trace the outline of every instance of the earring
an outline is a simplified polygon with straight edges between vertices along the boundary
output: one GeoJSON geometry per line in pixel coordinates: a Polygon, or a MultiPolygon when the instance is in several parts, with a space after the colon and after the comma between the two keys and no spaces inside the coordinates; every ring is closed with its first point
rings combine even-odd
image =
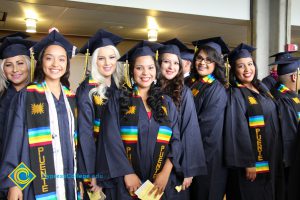
{"type": "Polygon", "coordinates": [[[133,84],[135,83],[133,78],[130,78],[131,84],[131,85],[135,85],[133,84]]]}
{"type": "Polygon", "coordinates": [[[155,86],[157,83],[157,79],[156,79],[153,81],[155,86]]]}

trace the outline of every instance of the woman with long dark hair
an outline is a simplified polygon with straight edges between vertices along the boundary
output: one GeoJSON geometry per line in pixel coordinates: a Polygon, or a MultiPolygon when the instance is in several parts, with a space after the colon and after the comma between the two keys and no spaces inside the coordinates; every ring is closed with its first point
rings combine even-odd
{"type": "Polygon", "coordinates": [[[164,46],[159,49],[159,55],[158,59],[161,74],[160,81],[163,93],[171,97],[174,102],[179,113],[178,118],[180,136],[183,148],[183,154],[181,159],[182,171],[183,171],[182,178],[183,178],[182,189],[184,190],[188,189],[192,182],[193,177],[197,175],[202,175],[206,174],[206,164],[202,141],[199,125],[197,119],[197,115],[192,93],[188,87],[184,85],[183,68],[181,58],[181,51],[186,51],[188,48],[181,42],[177,38],[164,42],[164,46]]]}
{"type": "Polygon", "coordinates": [[[175,186],[180,185],[175,174],[175,169],[179,169],[179,158],[181,154],[180,138],[177,123],[178,117],[175,105],[169,97],[162,94],[157,84],[158,73],[158,69],[154,55],[160,45],[146,41],[141,41],[124,55],[119,60],[129,62],[129,67],[126,63],[126,85],[119,94],[115,93],[113,98],[108,103],[108,110],[103,120],[103,136],[106,158],[96,157],[100,160],[107,160],[108,172],[97,171],[101,174],[108,176],[113,179],[115,183],[112,188],[108,188],[104,191],[110,199],[118,199],[122,200],[134,198],[134,193],[145,181],[150,180],[154,185],[153,194],[158,195],[164,193],[161,199],[172,199],[178,197],[180,200],[180,194],[175,190],[175,186]]]}
{"type": "Polygon", "coordinates": [[[229,50],[223,40],[219,38],[212,38],[194,42],[194,45],[198,48],[195,54],[193,65],[192,83],[191,88],[194,98],[196,110],[204,148],[208,173],[207,175],[202,175],[194,177],[191,189],[191,199],[217,200],[222,200],[225,193],[227,170],[223,162],[223,127],[226,103],[227,99],[226,91],[224,85],[226,83],[224,71],[224,64],[222,54],[227,53],[229,50]]]}
{"type": "Polygon", "coordinates": [[[25,199],[32,200],[41,198],[54,199],[77,199],[76,182],[76,155],[75,151],[77,142],[76,123],[76,116],[75,111],[76,107],[75,94],[69,90],[70,59],[75,50],[72,44],[67,41],[64,37],[55,30],[54,30],[33,47],[34,54],[37,61],[36,68],[34,74],[34,82],[30,84],[20,92],[12,102],[15,106],[12,117],[9,121],[13,124],[8,128],[9,138],[5,149],[6,153],[3,160],[3,164],[1,168],[1,177],[5,181],[1,182],[1,187],[9,188],[8,199],[25,199]],[[31,183],[32,175],[23,176],[25,172],[21,173],[16,171],[14,175],[9,175],[21,163],[29,168],[36,176],[31,183]],[[15,183],[19,184],[24,187],[23,192],[15,183]]]}
{"type": "Polygon", "coordinates": [[[78,138],[79,142],[78,155],[78,173],[86,177],[84,186],[89,187],[90,191],[94,192],[100,190],[96,183],[95,169],[96,155],[96,146],[98,138],[102,129],[101,124],[102,118],[105,114],[105,107],[113,90],[121,88],[123,79],[123,67],[120,62],[117,62],[120,57],[120,55],[116,47],[123,39],[116,35],[102,29],[99,29],[81,49],[80,52],[84,54],[89,53],[92,55],[91,60],[91,74],[87,76],[77,89],[76,95],[78,106],[78,138]]]}
{"type": "Polygon", "coordinates": [[[265,85],[263,85],[257,77],[257,67],[251,55],[255,48],[242,43],[229,54],[229,58],[231,67],[230,72],[230,80],[231,88],[227,91],[229,92],[226,112],[225,135],[225,157],[226,165],[230,167],[228,179],[228,184],[226,196],[227,200],[253,200],[251,199],[264,200],[281,199],[282,194],[277,186],[281,186],[276,178],[282,176],[281,166],[282,164],[280,141],[280,130],[277,109],[272,97],[265,85]]]}

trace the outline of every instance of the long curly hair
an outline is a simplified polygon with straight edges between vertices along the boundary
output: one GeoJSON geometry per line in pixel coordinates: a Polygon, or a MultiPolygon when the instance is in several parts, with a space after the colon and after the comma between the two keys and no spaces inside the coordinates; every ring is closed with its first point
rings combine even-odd
{"type": "MultiPolygon", "coordinates": [[[[159,86],[153,82],[150,87],[149,91],[148,92],[148,97],[146,101],[150,108],[151,108],[154,119],[160,123],[165,121],[165,116],[164,112],[162,108],[163,104],[163,97],[162,92],[159,86]]],[[[120,96],[120,111],[122,115],[123,116],[124,116],[128,109],[128,107],[130,103],[130,98],[133,94],[133,89],[128,88],[127,86],[123,86],[120,96]]],[[[135,59],[129,62],[129,73],[130,79],[133,79],[133,70],[135,65],[136,57],[135,59]]],[[[156,72],[156,78],[160,77],[159,76],[158,65],[153,56],[152,58],[155,64],[156,72]]]]}
{"type": "MultiPolygon", "coordinates": [[[[45,79],[45,74],[43,70],[43,59],[45,52],[45,51],[50,45],[46,46],[40,53],[36,64],[36,67],[34,73],[34,81],[40,83],[44,81],[45,79]]],[[[66,71],[65,73],[60,79],[61,84],[69,88],[70,86],[69,80],[70,72],[70,59],[67,54],[67,51],[66,53],[67,57],[67,62],[66,71]]]]}
{"type": "MultiPolygon", "coordinates": [[[[268,92],[266,88],[262,86],[261,82],[258,78],[258,70],[257,65],[253,58],[251,57],[252,58],[255,69],[255,74],[253,80],[251,82],[254,87],[261,93],[266,96],[267,96],[267,92],[268,92]]],[[[236,75],[236,67],[237,69],[236,63],[236,59],[233,63],[231,60],[230,64],[231,68],[230,69],[230,73],[229,77],[230,85],[234,87],[237,87],[236,81],[240,81],[238,82],[242,83],[238,78],[236,75]]]]}
{"type": "Polygon", "coordinates": [[[224,60],[221,55],[219,55],[217,51],[213,48],[209,46],[204,45],[197,49],[197,50],[193,59],[192,68],[192,74],[191,78],[195,78],[198,80],[200,77],[197,71],[196,66],[196,58],[198,54],[202,51],[207,54],[207,55],[215,64],[215,68],[212,74],[214,75],[217,80],[225,86],[226,82],[224,60]]]}
{"type": "MultiPolygon", "coordinates": [[[[180,57],[178,57],[179,63],[179,70],[176,76],[171,80],[166,79],[161,73],[161,75],[159,79],[163,93],[166,94],[171,97],[177,108],[179,109],[181,102],[181,96],[184,85],[183,67],[182,62],[180,57]]],[[[160,54],[158,58],[158,62],[161,69],[161,67],[164,54],[160,54]]]]}

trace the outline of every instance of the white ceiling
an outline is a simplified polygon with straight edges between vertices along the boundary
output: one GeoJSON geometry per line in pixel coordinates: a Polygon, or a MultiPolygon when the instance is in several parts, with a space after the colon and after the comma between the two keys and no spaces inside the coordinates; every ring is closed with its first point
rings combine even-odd
{"type": "Polygon", "coordinates": [[[21,31],[25,31],[25,9],[31,9],[37,13],[38,20],[37,29],[38,33],[47,33],[49,28],[54,26],[59,28],[60,32],[66,35],[85,36],[89,36],[95,33],[99,28],[103,28],[120,35],[125,38],[134,40],[147,39],[146,20],[148,16],[155,16],[159,26],[159,32],[158,41],[164,41],[176,37],[189,44],[191,41],[204,38],[218,36],[222,36],[225,41],[229,46],[233,47],[242,42],[250,42],[250,22],[246,20],[239,20],[199,16],[166,12],[127,8],[95,4],[79,3],[67,1],[51,0],[40,0],[8,1],[0,0],[0,11],[8,13],[6,22],[0,22],[0,30],[21,31]],[[120,26],[125,28],[119,29],[120,26]]]}

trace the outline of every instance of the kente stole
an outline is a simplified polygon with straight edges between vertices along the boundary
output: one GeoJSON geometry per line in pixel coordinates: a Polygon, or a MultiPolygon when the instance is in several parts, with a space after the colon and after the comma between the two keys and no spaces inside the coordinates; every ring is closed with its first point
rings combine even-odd
{"type": "MultiPolygon", "coordinates": [[[[57,199],[56,192],[56,185],[55,178],[46,179],[46,175],[55,175],[55,170],[53,152],[52,141],[52,137],[50,129],[49,112],[48,104],[45,93],[45,88],[44,83],[39,84],[34,82],[34,84],[27,86],[26,109],[27,128],[30,152],[30,160],[31,170],[35,173],[36,177],[33,182],[35,197],[38,200],[53,200],[57,199]]],[[[73,113],[74,117],[75,125],[75,130],[74,137],[75,147],[77,144],[77,132],[76,134],[77,126],[76,124],[77,120],[76,105],[75,94],[68,89],[62,85],[63,90],[66,95],[73,113]]]]}
{"type": "Polygon", "coordinates": [[[199,80],[194,79],[194,78],[191,80],[193,84],[191,86],[191,90],[194,97],[195,98],[201,97],[200,96],[201,92],[202,92],[208,87],[215,81],[215,78],[213,74],[209,74],[211,75],[208,75],[199,79],[199,80]]]}
{"type": "Polygon", "coordinates": [[[254,97],[250,90],[243,85],[237,82],[237,86],[240,90],[244,98],[245,102],[247,106],[247,114],[250,132],[250,136],[252,145],[253,148],[256,161],[255,165],[257,174],[262,173],[268,173],[269,171],[269,164],[268,159],[267,146],[265,134],[265,123],[263,110],[261,105],[258,99],[254,97]]]}
{"type": "Polygon", "coordinates": [[[292,91],[283,84],[281,84],[277,87],[278,95],[281,96],[286,96],[290,99],[292,100],[292,104],[297,115],[298,121],[300,120],[300,100],[298,96],[295,92],[292,91]]]}
{"type": "MultiPolygon", "coordinates": [[[[140,169],[138,156],[137,151],[138,135],[138,131],[139,111],[141,105],[140,102],[142,102],[141,98],[136,87],[134,87],[133,95],[130,99],[130,104],[126,113],[125,116],[120,116],[120,127],[121,137],[125,147],[126,154],[128,159],[132,165],[136,174],[141,178],[141,173],[140,169]]],[[[155,179],[157,174],[159,173],[164,165],[166,159],[168,154],[168,145],[172,135],[172,130],[169,122],[161,122],[159,128],[157,135],[156,143],[153,158],[154,156],[154,165],[152,165],[151,174],[151,182],[155,179]]],[[[168,121],[166,102],[162,107],[165,114],[165,120],[163,121],[168,121]]]]}

